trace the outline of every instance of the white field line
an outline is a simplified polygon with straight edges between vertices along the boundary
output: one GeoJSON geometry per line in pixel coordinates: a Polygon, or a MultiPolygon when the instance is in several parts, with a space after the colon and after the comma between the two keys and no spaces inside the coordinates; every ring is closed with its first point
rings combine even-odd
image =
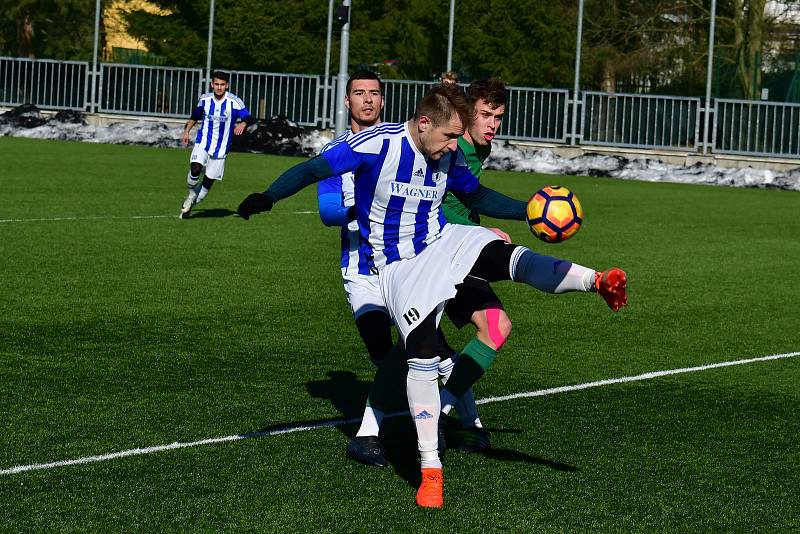
{"type": "MultiPolygon", "coordinates": [[[[124,217],[116,216],[84,216],[45,218],[9,219],[0,219],[0,224],[38,222],[78,221],[109,220],[131,220],[148,219],[179,218],[176,213],[171,215],[151,215],[129,216],[124,217]]],[[[314,214],[319,213],[316,211],[297,211],[288,213],[297,215],[308,214],[314,214]]]]}
{"type": "MultiPolygon", "coordinates": [[[[310,424],[291,424],[275,429],[222,437],[211,438],[190,442],[176,442],[169,444],[133,449],[100,455],[80,457],[76,459],[57,461],[49,463],[22,465],[0,469],[0,475],[8,475],[30,471],[50,469],[60,467],[92,463],[171,450],[237,441],[258,437],[278,435],[358,423],[360,418],[336,419],[310,424]]],[[[575,385],[563,386],[503,396],[491,397],[476,400],[478,405],[530,397],[537,397],[569,392],[615,384],[648,380],[666,376],[696,372],[719,368],[795,357],[800,355],[800,351],[746,359],[721,362],[692,367],[650,372],[638,375],[601,380],[575,385]]],[[[407,414],[407,412],[387,414],[388,418],[407,414]]]]}

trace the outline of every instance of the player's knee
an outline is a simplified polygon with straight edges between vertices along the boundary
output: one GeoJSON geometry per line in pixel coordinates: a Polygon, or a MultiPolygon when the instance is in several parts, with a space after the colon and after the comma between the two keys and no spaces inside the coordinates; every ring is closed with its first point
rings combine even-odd
{"type": "Polygon", "coordinates": [[[478,329],[478,337],[488,340],[495,350],[499,350],[504,345],[510,334],[512,327],[512,323],[505,311],[501,308],[489,308],[476,315],[476,326],[478,329]]]}
{"type": "Polygon", "coordinates": [[[388,316],[384,313],[376,311],[372,311],[361,314],[355,321],[357,328],[368,352],[371,360],[376,365],[381,362],[392,348],[391,321],[388,316]]]}
{"type": "Polygon", "coordinates": [[[192,175],[192,176],[200,178],[199,177],[203,167],[200,163],[191,163],[190,166],[190,171],[192,175]]]}
{"type": "Polygon", "coordinates": [[[447,357],[444,349],[440,343],[436,331],[437,330],[417,327],[408,337],[405,342],[407,358],[428,359],[432,359],[438,357],[441,359],[447,357]]]}

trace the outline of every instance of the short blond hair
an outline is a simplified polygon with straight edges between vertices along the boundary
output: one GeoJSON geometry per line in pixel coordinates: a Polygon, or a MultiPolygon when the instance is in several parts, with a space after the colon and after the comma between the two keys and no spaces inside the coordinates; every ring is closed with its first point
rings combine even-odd
{"type": "Polygon", "coordinates": [[[439,126],[450,121],[454,114],[458,114],[464,128],[468,128],[472,120],[472,114],[466,96],[457,85],[449,83],[442,83],[432,87],[418,105],[413,118],[418,121],[423,115],[430,118],[433,126],[439,126]]]}

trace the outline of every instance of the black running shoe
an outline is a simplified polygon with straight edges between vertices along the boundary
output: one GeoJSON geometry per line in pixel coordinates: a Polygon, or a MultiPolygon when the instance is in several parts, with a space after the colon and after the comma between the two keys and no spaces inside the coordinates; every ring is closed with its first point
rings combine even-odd
{"type": "Polygon", "coordinates": [[[451,447],[466,453],[476,453],[484,451],[491,448],[490,436],[489,432],[482,428],[474,427],[463,428],[450,432],[449,437],[451,443],[451,447]]]}
{"type": "Polygon", "coordinates": [[[353,438],[348,444],[346,451],[346,456],[363,464],[378,467],[388,467],[389,463],[386,458],[386,451],[376,436],[361,436],[353,438]]]}

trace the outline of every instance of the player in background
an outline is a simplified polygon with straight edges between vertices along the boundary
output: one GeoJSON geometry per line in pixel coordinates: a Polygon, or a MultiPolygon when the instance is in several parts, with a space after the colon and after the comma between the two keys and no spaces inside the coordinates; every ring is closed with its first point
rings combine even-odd
{"type": "MultiPolygon", "coordinates": [[[[495,78],[473,81],[467,89],[466,93],[473,110],[473,122],[458,140],[458,147],[462,152],[472,173],[480,180],[483,173],[483,165],[491,152],[491,143],[500,127],[506,108],[505,84],[495,78]]],[[[442,209],[449,222],[470,225],[480,225],[480,217],[478,213],[466,207],[451,191],[445,194],[442,209]]]]}
{"type": "MultiPolygon", "coordinates": [[[[505,85],[496,78],[473,81],[467,89],[467,99],[472,111],[472,121],[458,141],[458,147],[462,153],[471,172],[479,181],[483,173],[483,164],[491,151],[491,143],[500,127],[506,106],[506,94],[505,85]]],[[[459,449],[465,452],[478,452],[490,448],[490,438],[479,417],[471,388],[468,388],[460,398],[454,399],[445,385],[441,393],[442,407],[446,410],[440,418],[440,440],[443,439],[447,425],[447,415],[454,406],[458,414],[462,430],[453,433],[459,449]]],[[[480,224],[480,214],[466,207],[452,192],[448,191],[445,195],[442,206],[442,211],[449,223],[475,226],[480,224]]],[[[490,323],[487,313],[476,310],[470,319],[477,329],[475,339],[469,343],[481,343],[496,350],[501,348],[491,342],[490,323]]],[[[498,316],[495,320],[505,323],[510,334],[511,322],[505,312],[498,297],[495,305],[498,316]]],[[[505,241],[511,243],[510,236],[498,228],[489,228],[505,241]]],[[[463,326],[463,321],[459,321],[456,316],[453,321],[458,327],[463,326]]],[[[448,371],[448,382],[453,368],[452,362],[448,371]]],[[[451,388],[459,385],[451,383],[451,388]]]]}
{"type": "MultiPolygon", "coordinates": [[[[438,387],[438,363],[445,355],[436,331],[445,304],[463,288],[475,303],[491,293],[488,282],[512,279],[551,293],[597,290],[614,311],[627,303],[625,272],[615,268],[601,273],[564,260],[538,255],[526,248],[507,243],[485,227],[447,224],[440,210],[443,193],[450,189],[469,207],[491,217],[524,221],[525,202],[513,200],[480,184],[456,149],[458,140],[472,120],[464,95],[454,86],[442,85],[434,87],[421,101],[413,118],[406,123],[377,125],[335,145],[321,155],[288,169],[262,193],[253,193],[243,200],[237,211],[246,221],[254,214],[271,210],[275,203],[324,178],[354,171],[356,212],[365,253],[378,276],[385,303],[404,343],[408,365],[406,384],[408,403],[415,425],[421,459],[421,483],[417,493],[417,504],[426,508],[443,506],[443,473],[438,451],[438,421],[441,408],[438,387]]],[[[475,345],[462,351],[447,386],[459,375],[458,390],[476,381],[495,359],[497,351],[475,345]]],[[[493,345],[501,346],[509,331],[486,299],[483,306],[493,330],[493,345]]]]}
{"type": "MultiPolygon", "coordinates": [[[[465,158],[471,172],[480,180],[483,173],[483,164],[491,152],[491,143],[500,127],[505,112],[506,102],[505,85],[496,78],[473,81],[467,89],[467,99],[472,109],[472,122],[458,141],[458,146],[465,158]]],[[[440,436],[444,435],[444,428],[448,427],[446,415],[455,406],[463,430],[454,436],[459,444],[459,449],[466,452],[479,452],[490,447],[489,434],[484,429],[477,412],[472,390],[468,388],[461,399],[450,398],[449,390],[445,388],[441,393],[443,408],[447,410],[440,419],[440,425],[443,429],[440,436]]],[[[475,211],[469,209],[451,192],[447,192],[443,201],[442,210],[449,223],[473,225],[480,225],[480,215],[475,211]]],[[[475,313],[472,319],[479,332],[488,331],[489,325],[485,314],[475,313]]],[[[511,242],[510,236],[498,228],[489,228],[507,242],[511,242]]],[[[477,339],[485,343],[485,336],[477,335],[477,339]]],[[[502,317],[507,321],[510,329],[511,321],[506,317],[502,317]]],[[[497,300],[498,309],[502,309],[502,304],[497,300]]]]}
{"type": "Polygon", "coordinates": [[[185,126],[182,138],[183,146],[188,145],[190,132],[194,125],[201,121],[190,160],[190,168],[187,178],[188,192],[182,204],[179,217],[186,218],[194,205],[202,201],[206,197],[214,182],[223,179],[225,163],[233,136],[242,134],[247,124],[253,123],[253,119],[241,99],[229,91],[229,74],[221,71],[214,71],[212,75],[211,92],[203,94],[185,126]],[[205,177],[201,180],[201,174],[205,167],[205,177]]]}
{"type": "MultiPolygon", "coordinates": [[[[355,207],[353,174],[349,172],[326,179],[317,184],[318,207],[321,219],[326,226],[341,226],[341,265],[344,287],[358,330],[368,350],[371,360],[377,365],[392,348],[391,324],[374,273],[369,269],[367,260],[360,248],[360,237],[358,224],[355,220],[355,207]]],[[[382,83],[374,72],[358,71],[349,78],[346,87],[345,105],[350,113],[350,129],[345,131],[322,149],[323,153],[331,146],[351,138],[361,131],[380,122],[380,115],[384,105],[382,83]]]]}
{"type": "Polygon", "coordinates": [[[458,73],[452,70],[444,72],[441,76],[440,83],[445,84],[449,84],[458,85],[459,79],[458,73]]]}

